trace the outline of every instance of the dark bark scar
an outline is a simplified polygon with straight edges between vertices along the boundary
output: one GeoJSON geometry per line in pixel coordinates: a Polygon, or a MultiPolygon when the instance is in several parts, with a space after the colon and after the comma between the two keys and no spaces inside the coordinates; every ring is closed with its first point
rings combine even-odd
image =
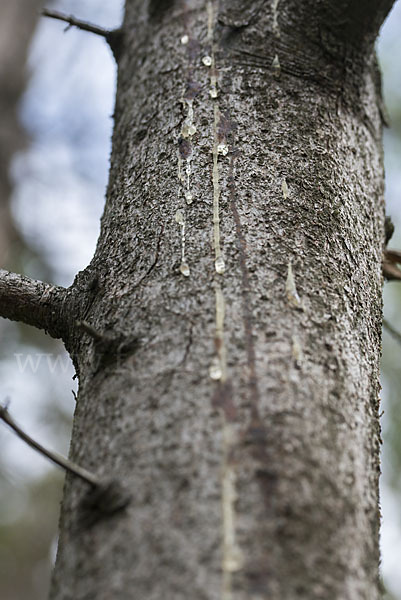
{"type": "Polygon", "coordinates": [[[234,220],[237,239],[237,246],[239,253],[239,259],[242,278],[241,283],[242,307],[242,315],[244,327],[245,344],[249,374],[248,384],[250,393],[252,416],[254,420],[259,421],[259,411],[258,406],[260,398],[256,368],[255,350],[253,336],[253,322],[250,306],[250,299],[249,294],[250,286],[249,273],[247,265],[247,247],[246,240],[243,233],[240,217],[237,208],[237,197],[235,184],[234,169],[235,152],[232,152],[230,157],[228,182],[230,205],[234,220]]]}

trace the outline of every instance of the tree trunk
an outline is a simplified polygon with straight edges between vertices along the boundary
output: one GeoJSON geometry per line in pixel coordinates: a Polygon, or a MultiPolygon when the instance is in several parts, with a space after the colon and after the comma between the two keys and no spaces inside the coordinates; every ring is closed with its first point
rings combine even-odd
{"type": "Polygon", "coordinates": [[[53,335],[62,335],[76,365],[80,382],[71,449],[72,459],[105,478],[117,477],[133,495],[129,507],[88,525],[80,518],[86,485],[68,476],[62,512],[60,541],[51,599],[232,600],[379,599],[378,492],[380,431],[378,413],[384,203],[379,84],[373,45],[378,29],[393,2],[309,0],[235,2],[128,0],[123,30],[110,177],[100,237],[93,261],[66,293],[57,288],[37,289],[51,308],[45,325],[53,335]]]}
{"type": "Polygon", "coordinates": [[[0,4],[0,87],[1,91],[0,100],[0,264],[10,263],[10,251],[15,243],[21,244],[20,236],[13,223],[9,205],[11,190],[9,171],[10,164],[13,154],[22,147],[25,142],[25,136],[18,121],[17,114],[18,103],[25,87],[26,81],[25,65],[28,46],[38,18],[40,8],[43,4],[43,0],[2,0],[0,4]]]}

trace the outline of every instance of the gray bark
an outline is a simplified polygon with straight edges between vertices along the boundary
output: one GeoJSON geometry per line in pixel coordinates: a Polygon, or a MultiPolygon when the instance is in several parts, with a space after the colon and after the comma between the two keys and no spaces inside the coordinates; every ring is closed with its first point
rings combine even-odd
{"type": "Polygon", "coordinates": [[[330,1],[320,2],[231,2],[128,0],[124,25],[125,42],[120,58],[110,179],[99,241],[92,263],[76,280],[64,299],[62,334],[77,366],[80,384],[71,447],[71,459],[105,478],[116,477],[133,493],[130,507],[85,528],[79,517],[86,484],[68,477],[63,505],[59,548],[51,595],[52,600],[115,599],[234,600],[379,599],[378,492],[380,431],[378,413],[383,227],[384,216],[380,102],[373,40],[391,2],[369,3],[368,17],[359,14],[357,2],[338,2],[335,21],[330,1]],[[84,318],[99,333],[92,335],[73,326],[84,318]]]}

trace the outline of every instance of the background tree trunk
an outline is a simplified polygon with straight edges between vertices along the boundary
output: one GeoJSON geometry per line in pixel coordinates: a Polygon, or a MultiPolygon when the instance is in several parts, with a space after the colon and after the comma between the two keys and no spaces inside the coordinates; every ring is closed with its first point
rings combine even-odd
{"type": "Polygon", "coordinates": [[[18,103],[25,88],[26,80],[26,61],[28,46],[39,16],[39,10],[43,4],[43,0],[2,0],[0,7],[0,86],[1,90],[0,101],[0,264],[3,266],[9,262],[10,253],[13,249],[13,244],[21,242],[19,233],[15,228],[10,212],[10,202],[11,185],[9,173],[10,162],[14,153],[22,147],[25,142],[25,136],[18,121],[17,115],[18,103]]]}
{"type": "MultiPolygon", "coordinates": [[[[52,600],[93,598],[189,599],[378,599],[378,477],[379,473],[378,370],[380,346],[383,221],[383,179],[379,101],[373,40],[392,2],[366,3],[361,9],[356,2],[276,2],[231,3],[127,0],[124,28],[125,42],[120,61],[111,172],[102,228],[94,259],[50,315],[55,321],[61,316],[64,327],[43,323],[55,334],[62,334],[78,368],[80,385],[71,450],[72,459],[104,476],[117,476],[133,494],[129,509],[88,527],[79,520],[85,484],[68,478],[62,515],[60,543],[51,596],[52,600]],[[75,326],[78,319],[88,321],[104,337],[99,341],[75,326]]],[[[62,297],[54,287],[41,298],[62,297]]]]}

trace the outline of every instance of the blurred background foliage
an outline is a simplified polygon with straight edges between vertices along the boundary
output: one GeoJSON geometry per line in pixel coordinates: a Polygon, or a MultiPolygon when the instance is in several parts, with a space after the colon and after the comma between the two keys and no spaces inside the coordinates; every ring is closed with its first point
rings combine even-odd
{"type": "MultiPolygon", "coordinates": [[[[72,28],[63,36],[64,23],[38,17],[45,0],[2,0],[0,6],[0,267],[65,286],[70,285],[76,273],[88,264],[95,248],[107,179],[116,71],[111,52],[101,38],[72,28]]],[[[49,578],[57,547],[57,523],[64,476],[1,426],[0,433],[0,596],[3,600],[45,600],[48,591],[49,578]]],[[[32,328],[0,319],[0,370],[2,401],[9,396],[13,416],[28,432],[45,445],[67,455],[76,387],[72,364],[61,343],[32,328]]],[[[382,572],[387,591],[386,600],[401,600],[401,398],[401,344],[385,331],[383,338],[382,398],[384,413],[382,418],[384,445],[381,493],[383,513],[382,542],[382,572]]],[[[389,247],[401,249],[401,51],[401,5],[399,1],[383,28],[377,47],[384,77],[384,95],[392,126],[385,133],[386,193],[387,213],[392,216],[396,229],[389,247]]],[[[120,26],[124,0],[109,2],[101,0],[55,0],[45,5],[110,29],[120,26]]],[[[384,313],[388,321],[401,332],[401,283],[386,283],[384,290],[384,313]]]]}
{"type": "MultiPolygon", "coordinates": [[[[0,267],[64,286],[70,285],[76,273],[87,265],[93,254],[98,234],[107,178],[115,87],[116,68],[110,51],[103,39],[72,28],[64,34],[65,23],[38,17],[45,0],[0,0],[0,267]]],[[[0,432],[0,599],[5,600],[44,600],[47,596],[51,569],[57,548],[57,525],[64,475],[27,447],[1,424],[0,432]]],[[[36,439],[48,447],[67,455],[76,387],[73,367],[61,343],[32,328],[0,319],[0,355],[1,401],[10,397],[10,411],[18,422],[36,439]]],[[[119,27],[122,18],[123,0],[108,2],[101,0],[59,0],[46,2],[46,7],[56,9],[107,28],[119,27]]]]}

